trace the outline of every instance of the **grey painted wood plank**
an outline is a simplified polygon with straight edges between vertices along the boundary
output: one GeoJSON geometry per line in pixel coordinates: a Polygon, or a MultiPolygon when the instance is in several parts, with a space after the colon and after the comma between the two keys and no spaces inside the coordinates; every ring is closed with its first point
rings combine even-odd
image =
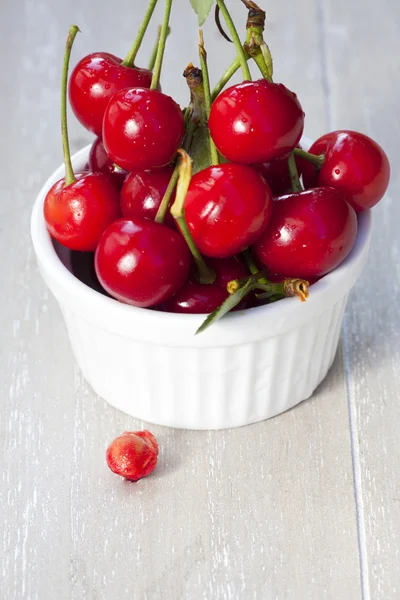
{"type": "MultiPolygon", "coordinates": [[[[1,491],[4,519],[0,526],[3,553],[0,597],[40,599],[190,598],[341,598],[345,600],[361,597],[345,379],[340,352],[329,376],[312,399],[279,418],[246,428],[222,432],[188,432],[151,426],[161,445],[160,463],[155,474],[135,485],[119,480],[105,467],[104,450],[110,440],[124,430],[141,428],[144,424],[115,411],[92,393],[76,369],[58,307],[40,279],[30,245],[28,227],[31,206],[42,181],[61,161],[58,115],[60,65],[65,36],[70,22],[76,22],[82,29],[74,50],[74,58],[99,48],[123,55],[131,42],[133,27],[128,18],[133,3],[123,0],[116,6],[101,0],[94,7],[76,0],[66,3],[14,1],[2,8],[7,35],[0,36],[0,49],[9,61],[4,80],[7,92],[0,97],[0,127],[7,145],[0,145],[2,200],[0,208],[2,218],[1,245],[3,285],[1,320],[3,368],[1,378],[3,405],[0,434],[4,457],[1,491]]],[[[276,79],[297,90],[308,115],[307,134],[314,136],[324,129],[323,74],[316,2],[272,4],[269,13],[269,41],[275,56],[276,79]]],[[[184,80],[173,76],[196,56],[196,36],[188,32],[196,25],[186,0],[177,0],[174,11],[184,10],[169,43],[163,88],[184,104],[186,95],[184,80]]],[[[210,61],[214,80],[233,56],[233,47],[220,42],[211,22],[205,30],[209,55],[218,42],[218,60],[210,61]]],[[[74,151],[91,139],[71,118],[71,140],[74,151]]],[[[234,15],[242,11],[240,1],[232,2],[234,15]]]]}
{"type": "Polygon", "coordinates": [[[400,311],[398,301],[400,281],[398,224],[400,220],[400,210],[397,199],[400,189],[399,173],[397,167],[400,157],[398,145],[400,122],[397,108],[400,85],[398,76],[400,43],[398,33],[400,18],[400,5],[392,0],[376,3],[371,0],[347,2],[331,0],[326,4],[325,26],[332,128],[355,128],[370,135],[386,149],[392,164],[391,185],[385,201],[374,209],[374,235],[368,266],[352,297],[346,319],[345,334],[345,353],[354,454],[356,489],[359,517],[359,531],[364,597],[378,600],[400,597],[399,545],[400,529],[400,510],[398,473],[400,465],[400,448],[398,442],[400,422],[399,398],[400,374],[400,311]]]}

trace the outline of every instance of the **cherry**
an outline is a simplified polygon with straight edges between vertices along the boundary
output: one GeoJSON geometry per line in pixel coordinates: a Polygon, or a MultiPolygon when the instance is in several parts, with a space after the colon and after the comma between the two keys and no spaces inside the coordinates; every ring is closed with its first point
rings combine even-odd
{"type": "Polygon", "coordinates": [[[210,114],[209,125],[212,138],[220,153],[229,161],[248,164],[268,162],[290,152],[298,143],[302,135],[304,124],[304,114],[296,95],[283,85],[270,82],[263,79],[255,82],[247,81],[229,88],[220,94],[213,103],[210,114]]]}
{"type": "Polygon", "coordinates": [[[94,251],[101,236],[106,227],[120,215],[119,198],[119,190],[111,178],[107,175],[99,173],[84,173],[75,177],[72,166],[68,139],[66,101],[66,94],[69,60],[73,42],[78,31],[77,26],[71,26],[66,44],[62,76],[61,97],[61,115],[63,150],[66,176],[55,183],[47,193],[44,203],[44,215],[48,232],[59,242],[70,249],[82,251],[94,251]]]}
{"type": "Polygon", "coordinates": [[[54,239],[70,249],[82,251],[94,251],[101,236],[107,226],[120,216],[119,197],[119,189],[109,176],[98,173],[77,174],[75,181],[67,185],[65,177],[58,181],[51,187],[46,196],[44,204],[44,215],[48,231],[54,239]]]}
{"type": "MultiPolygon", "coordinates": [[[[172,167],[167,166],[163,168],[157,169],[150,171],[132,172],[126,178],[121,190],[120,202],[121,204],[122,215],[127,218],[138,216],[145,217],[154,220],[158,210],[174,171],[172,167]]],[[[175,222],[171,214],[167,212],[164,223],[175,228],[175,222]]],[[[175,194],[171,195],[174,200],[175,194]]]]}
{"type": "MultiPolygon", "coordinates": [[[[252,165],[255,169],[261,173],[268,183],[274,196],[278,196],[290,193],[291,191],[291,183],[288,166],[289,155],[285,155],[285,156],[275,159],[267,163],[252,165]]],[[[303,164],[308,162],[298,157],[295,157],[299,177],[302,173],[303,169],[303,164]]]]}
{"type": "MultiPolygon", "coordinates": [[[[213,311],[224,302],[228,296],[227,285],[230,281],[247,277],[249,273],[243,261],[239,257],[236,256],[224,259],[207,259],[208,266],[212,268],[216,275],[215,283],[203,285],[197,282],[194,271],[192,273],[188,282],[183,285],[173,297],[169,299],[160,306],[160,310],[167,312],[191,314],[207,314],[213,311]]],[[[242,309],[246,307],[247,303],[242,302],[236,309],[242,309]]]]}
{"type": "Polygon", "coordinates": [[[262,176],[251,167],[237,164],[224,163],[218,166],[212,166],[195,174],[191,180],[185,202],[185,215],[188,227],[196,245],[202,254],[212,257],[223,258],[239,253],[253,243],[266,227],[270,217],[272,208],[272,196],[270,188],[262,176]]]}
{"type": "Polygon", "coordinates": [[[132,481],[137,481],[153,472],[157,464],[158,454],[158,444],[156,439],[149,431],[145,430],[144,431],[126,432],[114,439],[106,451],[106,458],[108,466],[114,473],[132,481]]]}
{"type": "Polygon", "coordinates": [[[91,53],[79,61],[71,75],[69,85],[69,97],[71,106],[77,118],[84,127],[101,138],[103,118],[108,103],[113,95],[121,89],[136,87],[150,88],[152,73],[146,69],[124,66],[121,59],[112,54],[104,52],[91,53]]]}
{"type": "Polygon", "coordinates": [[[316,155],[325,154],[325,159],[319,171],[310,163],[303,169],[303,180],[306,188],[318,186],[330,186],[339,190],[357,213],[375,206],[383,196],[388,186],[390,175],[390,165],[386,154],[378,144],[366,135],[352,131],[343,130],[329,133],[318,139],[311,147],[309,152],[316,155]]]}
{"type": "Polygon", "coordinates": [[[140,217],[134,217],[130,219],[120,219],[111,224],[102,235],[95,254],[95,268],[99,281],[108,293],[120,301],[139,307],[148,307],[161,303],[176,292],[183,284],[187,278],[190,266],[190,253],[180,234],[166,226],[140,217]]]}
{"type": "Polygon", "coordinates": [[[111,161],[106,152],[101,138],[97,138],[93,143],[90,151],[89,158],[88,171],[103,173],[112,176],[119,187],[121,187],[127,174],[127,172],[119,168],[111,161]]]}
{"type": "Polygon", "coordinates": [[[124,89],[115,94],[111,99],[105,112],[103,124],[103,139],[106,150],[112,161],[128,171],[134,171],[145,170],[166,165],[172,161],[182,141],[185,132],[183,115],[179,106],[172,98],[156,90],[151,90],[140,88],[124,89]]]}
{"type": "Polygon", "coordinates": [[[283,276],[305,278],[322,276],[334,269],[344,260],[353,247],[357,233],[357,218],[355,212],[338,191],[332,188],[316,188],[276,198],[274,202],[271,220],[267,228],[253,247],[254,254],[269,271],[283,276]]]}

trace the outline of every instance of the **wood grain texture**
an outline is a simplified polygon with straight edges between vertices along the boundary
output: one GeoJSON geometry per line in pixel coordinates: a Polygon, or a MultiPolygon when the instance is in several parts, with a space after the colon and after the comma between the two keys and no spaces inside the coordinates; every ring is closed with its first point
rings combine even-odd
{"type": "MultiPolygon", "coordinates": [[[[0,100],[0,129],[4,143],[0,145],[0,182],[2,191],[0,237],[2,288],[0,320],[2,369],[0,379],[2,402],[0,432],[3,455],[0,494],[4,516],[0,525],[1,557],[0,597],[6,600],[168,599],[316,599],[397,598],[400,586],[398,564],[400,516],[398,481],[399,449],[396,435],[399,425],[399,308],[393,300],[399,288],[396,190],[400,181],[395,171],[387,201],[375,211],[375,237],[368,270],[353,295],[346,319],[344,351],[340,350],[330,374],[311,400],[273,420],[237,430],[205,433],[150,427],[160,441],[160,462],[154,475],[133,485],[108,472],[104,458],[105,447],[118,433],[146,425],[110,408],[89,389],[76,369],[59,308],[39,276],[29,238],[29,217],[34,198],[45,178],[61,161],[58,109],[60,69],[64,42],[69,24],[75,21],[81,28],[72,59],[99,48],[124,55],[146,4],[122,0],[117,5],[99,0],[94,11],[92,3],[17,0],[2,4],[0,50],[7,60],[0,100]]],[[[397,74],[399,8],[395,0],[381,2],[332,0],[289,0],[268,6],[268,39],[275,58],[275,77],[297,91],[307,114],[307,134],[314,137],[333,126],[360,128],[385,145],[394,164],[398,157],[397,74]]],[[[185,104],[186,85],[180,75],[189,60],[196,61],[196,21],[187,0],[174,1],[174,34],[170,37],[165,61],[164,90],[185,104]]],[[[205,28],[213,81],[234,56],[233,48],[222,41],[210,21],[205,28]]],[[[71,145],[74,152],[91,138],[71,117],[70,123],[71,145]]],[[[244,13],[239,0],[230,1],[235,17],[244,13]]],[[[148,36],[140,56],[146,57],[154,41],[148,36]]]]}

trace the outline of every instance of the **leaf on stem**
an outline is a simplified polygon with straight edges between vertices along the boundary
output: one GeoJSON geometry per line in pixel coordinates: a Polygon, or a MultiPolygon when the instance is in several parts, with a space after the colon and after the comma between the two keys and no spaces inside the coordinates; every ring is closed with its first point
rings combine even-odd
{"type": "Polygon", "coordinates": [[[201,333],[221,318],[239,304],[244,297],[254,288],[254,281],[250,278],[245,285],[237,290],[236,292],[228,296],[226,300],[214,311],[210,313],[201,325],[196,332],[196,334],[201,333]]]}
{"type": "Polygon", "coordinates": [[[214,2],[214,0],[190,0],[192,6],[194,10],[198,17],[199,26],[202,26],[206,19],[209,13],[214,2]]]}

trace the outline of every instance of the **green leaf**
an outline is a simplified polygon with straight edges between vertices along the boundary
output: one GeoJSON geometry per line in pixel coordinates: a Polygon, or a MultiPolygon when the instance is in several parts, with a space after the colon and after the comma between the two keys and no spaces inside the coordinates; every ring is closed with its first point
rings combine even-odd
{"type": "Polygon", "coordinates": [[[192,6],[195,12],[198,16],[198,22],[200,27],[202,26],[206,19],[209,13],[214,2],[214,0],[190,0],[192,6]]]}
{"type": "Polygon", "coordinates": [[[194,133],[189,153],[193,161],[193,175],[209,167],[212,163],[210,148],[210,141],[208,127],[200,124],[194,133]]]}
{"type": "Polygon", "coordinates": [[[238,290],[233,294],[229,295],[227,299],[214,311],[210,313],[201,325],[196,332],[196,334],[201,333],[239,304],[242,299],[254,288],[254,281],[250,278],[245,285],[238,290]]]}

